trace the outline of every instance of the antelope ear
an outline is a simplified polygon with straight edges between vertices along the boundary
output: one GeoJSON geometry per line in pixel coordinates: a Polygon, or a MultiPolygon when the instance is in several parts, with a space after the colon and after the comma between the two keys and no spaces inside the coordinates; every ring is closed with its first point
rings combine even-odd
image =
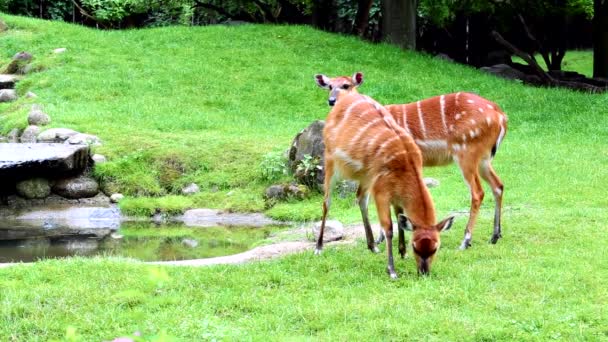
{"type": "Polygon", "coordinates": [[[361,72],[357,72],[353,74],[352,79],[353,80],[355,85],[358,86],[360,86],[363,82],[363,73],[361,72]]]}
{"type": "Polygon", "coordinates": [[[416,228],[415,227],[411,220],[404,215],[403,214],[399,214],[398,217],[398,227],[406,231],[412,231],[416,228]]]}
{"type": "Polygon", "coordinates": [[[315,74],[315,80],[317,85],[322,88],[327,89],[329,88],[330,80],[326,75],[321,74],[317,74],[316,76],[315,74]]]}
{"type": "Polygon", "coordinates": [[[436,225],[435,226],[438,232],[443,232],[449,230],[452,226],[453,222],[455,218],[454,216],[451,216],[447,218],[440,222],[436,225]]]}

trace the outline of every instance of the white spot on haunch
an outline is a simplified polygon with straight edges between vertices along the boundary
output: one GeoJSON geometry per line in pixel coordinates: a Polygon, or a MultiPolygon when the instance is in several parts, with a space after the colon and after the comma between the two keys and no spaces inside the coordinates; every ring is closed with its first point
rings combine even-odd
{"type": "Polygon", "coordinates": [[[466,101],[468,102],[466,103],[470,103],[470,104],[474,103],[474,101],[470,99],[466,101]]]}
{"type": "Polygon", "coordinates": [[[453,124],[449,126],[449,131],[453,131],[454,129],[454,125],[453,124]]]}
{"type": "Polygon", "coordinates": [[[483,111],[483,108],[480,107],[478,108],[479,112],[483,113],[484,109],[483,111]]]}
{"type": "Polygon", "coordinates": [[[456,114],[455,116],[455,120],[459,120],[461,117],[461,115],[460,114],[456,114]]]}
{"type": "Polygon", "coordinates": [[[494,109],[494,106],[493,106],[489,104],[487,104],[487,107],[492,110],[494,109]]]}
{"type": "Polygon", "coordinates": [[[470,119],[471,124],[474,125],[476,124],[476,121],[474,119],[470,119]]]}
{"type": "Polygon", "coordinates": [[[463,142],[466,141],[466,134],[463,134],[462,136],[462,140],[463,142]]]}
{"type": "Polygon", "coordinates": [[[486,118],[486,122],[488,126],[491,125],[491,118],[487,117],[486,118]]]}
{"type": "Polygon", "coordinates": [[[340,149],[336,149],[334,155],[335,157],[340,159],[344,162],[352,167],[355,171],[359,171],[363,168],[363,164],[359,161],[352,158],[344,151],[340,149]]]}
{"type": "Polygon", "coordinates": [[[474,131],[472,129],[469,133],[469,134],[471,138],[475,138],[476,135],[474,131]]]}

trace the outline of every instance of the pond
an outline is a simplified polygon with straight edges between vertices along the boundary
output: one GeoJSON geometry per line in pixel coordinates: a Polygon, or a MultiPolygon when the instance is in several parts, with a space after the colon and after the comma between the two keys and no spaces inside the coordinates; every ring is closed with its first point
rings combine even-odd
{"type": "Polygon", "coordinates": [[[132,258],[143,261],[165,261],[207,258],[237,254],[251,249],[261,244],[279,230],[284,228],[276,226],[254,227],[193,227],[181,225],[157,225],[149,223],[131,223],[122,223],[119,229],[110,235],[100,239],[95,237],[79,236],[69,237],[63,236],[0,241],[0,263],[17,262],[31,262],[51,258],[60,258],[74,256],[118,256],[132,258]]]}

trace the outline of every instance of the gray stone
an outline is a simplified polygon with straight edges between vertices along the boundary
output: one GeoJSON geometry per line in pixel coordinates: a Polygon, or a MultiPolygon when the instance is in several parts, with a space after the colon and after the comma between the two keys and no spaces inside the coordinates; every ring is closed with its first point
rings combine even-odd
{"type": "Polygon", "coordinates": [[[106,157],[100,154],[95,154],[91,157],[94,163],[97,164],[105,163],[107,161],[106,157]]]}
{"type": "Polygon", "coordinates": [[[48,124],[52,121],[49,115],[42,111],[40,107],[35,105],[36,106],[32,106],[32,108],[28,115],[28,123],[31,125],[36,125],[43,126],[48,124]]]}
{"type": "Polygon", "coordinates": [[[75,145],[73,144],[78,144],[95,146],[99,146],[101,145],[101,141],[100,140],[97,136],[89,134],[79,133],[74,135],[73,135],[68,138],[65,143],[75,145]]]}
{"type": "Polygon", "coordinates": [[[2,73],[7,74],[23,74],[24,67],[28,65],[34,57],[29,53],[24,51],[16,54],[13,58],[11,62],[7,66],[2,73]]]}
{"type": "Polygon", "coordinates": [[[434,58],[450,62],[451,62],[455,61],[448,55],[444,53],[440,53],[434,56],[436,57],[434,58]]]}
{"type": "Polygon", "coordinates": [[[16,83],[20,80],[20,76],[7,74],[0,74],[0,89],[13,89],[16,83]]]}
{"type": "Polygon", "coordinates": [[[197,240],[191,239],[186,238],[181,241],[182,245],[183,245],[190,248],[194,248],[198,246],[199,244],[197,240]]]}
{"type": "Polygon", "coordinates": [[[526,74],[506,64],[499,64],[488,67],[483,67],[479,69],[492,74],[496,76],[508,79],[521,79],[525,78],[526,74]]]}
{"type": "Polygon", "coordinates": [[[56,48],[58,49],[54,49],[53,52],[53,53],[58,54],[59,54],[63,53],[67,51],[67,48],[56,48]]]}
{"type": "Polygon", "coordinates": [[[17,100],[18,98],[16,91],[17,90],[11,89],[0,89],[0,102],[11,102],[17,100]]]}
{"type": "Polygon", "coordinates": [[[90,177],[83,175],[71,178],[67,178],[56,181],[52,188],[53,192],[63,197],[72,199],[87,198],[96,196],[99,192],[99,186],[96,180],[90,177]]]}
{"type": "Polygon", "coordinates": [[[27,98],[36,98],[37,96],[36,94],[30,91],[28,91],[25,96],[27,98]]]}
{"type": "Polygon", "coordinates": [[[294,198],[297,199],[303,199],[307,197],[310,191],[305,185],[291,184],[284,185],[280,184],[272,185],[265,190],[264,199],[271,205],[278,201],[294,198]]]}
{"type": "Polygon", "coordinates": [[[440,182],[436,179],[428,177],[425,177],[423,180],[427,188],[434,188],[439,186],[440,184],[440,182]]]}
{"type": "Polygon", "coordinates": [[[21,135],[20,139],[21,143],[36,143],[36,139],[37,135],[41,132],[39,127],[34,125],[30,125],[25,129],[21,135]]]}
{"type": "Polygon", "coordinates": [[[74,135],[78,134],[78,132],[70,129],[64,128],[52,128],[44,131],[39,134],[37,138],[38,142],[55,143],[60,143],[64,142],[74,135]]]}
{"type": "MultiPolygon", "coordinates": [[[[334,220],[327,220],[325,226],[323,240],[325,242],[336,241],[342,239],[344,236],[344,228],[341,222],[334,220]]],[[[321,221],[315,223],[312,229],[315,241],[317,241],[320,233],[321,221]]]]}
{"type": "Polygon", "coordinates": [[[22,144],[9,143],[5,144],[0,144],[0,178],[5,177],[30,178],[38,176],[54,176],[80,172],[87,166],[89,154],[89,147],[80,145],[48,144],[36,144],[26,143],[22,144]]]}
{"type": "Polygon", "coordinates": [[[117,203],[121,201],[124,197],[125,196],[119,193],[115,193],[110,196],[110,201],[113,203],[117,203]]]}
{"type": "Polygon", "coordinates": [[[49,196],[51,192],[51,188],[47,179],[43,178],[34,178],[18,182],[16,185],[17,194],[27,199],[40,199],[45,198],[49,196]]]}
{"type": "Polygon", "coordinates": [[[211,209],[192,209],[187,211],[182,215],[180,215],[173,218],[175,221],[184,223],[187,226],[203,227],[226,226],[250,226],[259,227],[269,225],[280,225],[285,223],[273,220],[262,214],[256,213],[249,214],[227,213],[211,209]]]}
{"type": "MultiPolygon", "coordinates": [[[[17,128],[13,128],[9,133],[7,137],[8,142],[11,143],[17,143],[19,142],[20,134],[20,130],[17,128]]],[[[1,163],[1,159],[0,161],[1,163]]]]}
{"type": "Polygon", "coordinates": [[[192,195],[200,192],[200,189],[198,185],[194,183],[192,183],[188,185],[181,190],[182,194],[187,195],[192,195]]]}
{"type": "Polygon", "coordinates": [[[300,183],[312,186],[321,187],[323,183],[324,173],[322,168],[324,155],[324,148],[323,135],[324,121],[317,120],[299,133],[296,136],[292,142],[291,147],[289,151],[288,164],[296,179],[300,183]],[[305,158],[305,156],[310,156],[320,166],[310,170],[303,170],[298,167],[305,158]]]}

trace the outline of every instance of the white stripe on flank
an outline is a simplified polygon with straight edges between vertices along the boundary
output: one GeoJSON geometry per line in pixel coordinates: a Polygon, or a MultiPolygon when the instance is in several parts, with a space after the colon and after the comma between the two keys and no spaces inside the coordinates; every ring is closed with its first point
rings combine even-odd
{"type": "Polygon", "coordinates": [[[496,150],[499,147],[505,134],[505,129],[501,122],[499,137],[496,142],[496,150]]]}
{"type": "Polygon", "coordinates": [[[486,122],[489,127],[491,124],[491,118],[490,117],[486,117],[486,122]]]}
{"type": "Polygon", "coordinates": [[[406,131],[409,134],[407,135],[411,135],[407,121],[407,111],[405,103],[403,106],[402,104],[402,106],[403,126],[406,131]]]}
{"type": "Polygon", "coordinates": [[[457,92],[455,98],[455,104],[457,110],[459,106],[459,99],[461,92],[457,92]]]}
{"type": "Polygon", "coordinates": [[[417,145],[421,148],[432,149],[446,149],[447,147],[447,141],[443,140],[424,140],[416,139],[415,141],[417,145]]]}
{"type": "Polygon", "coordinates": [[[350,141],[349,146],[353,145],[358,143],[358,141],[365,132],[370,128],[382,120],[382,118],[377,118],[369,122],[364,126],[360,127],[357,132],[350,141]]]}
{"type": "Polygon", "coordinates": [[[423,114],[422,112],[421,105],[420,101],[417,101],[417,110],[419,118],[421,129],[422,137],[423,139],[426,138],[426,130],[423,118],[423,114]]]}
{"type": "Polygon", "coordinates": [[[363,166],[362,162],[353,159],[344,151],[340,149],[336,149],[334,153],[335,157],[340,159],[346,163],[347,164],[351,166],[357,171],[362,170],[363,166]]]}
{"type": "Polygon", "coordinates": [[[445,116],[445,95],[441,95],[440,100],[440,107],[442,123],[443,124],[444,132],[447,132],[447,128],[445,116]]]}
{"type": "Polygon", "coordinates": [[[384,142],[382,143],[376,153],[376,156],[381,155],[384,148],[388,147],[391,143],[395,141],[400,140],[400,137],[397,135],[395,135],[384,142]]]}

